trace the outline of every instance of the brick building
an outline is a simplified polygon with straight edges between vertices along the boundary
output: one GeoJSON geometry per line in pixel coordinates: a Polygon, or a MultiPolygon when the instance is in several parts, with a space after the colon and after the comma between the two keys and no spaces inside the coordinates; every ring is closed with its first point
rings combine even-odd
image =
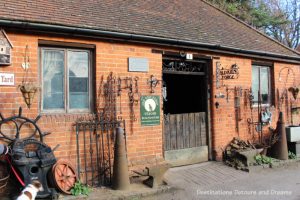
{"type": "Polygon", "coordinates": [[[8,39],[12,45],[11,54],[11,64],[0,66],[0,73],[7,75],[14,74],[14,82],[10,85],[0,84],[0,111],[5,116],[16,114],[19,107],[23,107],[23,115],[34,119],[39,113],[42,117],[38,124],[42,130],[53,133],[45,138],[45,142],[52,147],[62,145],[55,153],[57,157],[67,158],[76,164],[76,136],[74,124],[79,118],[90,118],[105,106],[105,94],[103,86],[111,72],[116,80],[120,78],[124,88],[126,83],[125,78],[131,78],[136,102],[131,106],[127,89],[121,89],[115,100],[117,118],[125,120],[129,164],[131,168],[152,164],[157,161],[166,160],[178,165],[205,161],[211,159],[221,160],[222,150],[234,136],[257,141],[259,138],[254,125],[247,122],[258,120],[257,104],[261,104],[262,112],[272,113],[272,121],[262,129],[267,136],[269,126],[275,126],[279,111],[283,111],[287,124],[299,124],[299,118],[292,108],[298,107],[298,98],[294,99],[288,88],[299,86],[299,74],[300,54],[270,38],[228,14],[221,11],[204,1],[189,0],[157,1],[71,1],[39,1],[6,0],[0,8],[0,26],[7,35],[1,39],[8,39]],[[25,103],[21,93],[17,88],[25,78],[40,87],[29,109],[25,103]],[[159,106],[159,122],[142,122],[141,108],[148,105],[151,112],[154,106],[159,106]],[[146,104],[141,98],[150,98],[157,95],[159,100],[153,104],[153,99],[146,104]],[[249,99],[252,93],[254,99],[249,99]]]}

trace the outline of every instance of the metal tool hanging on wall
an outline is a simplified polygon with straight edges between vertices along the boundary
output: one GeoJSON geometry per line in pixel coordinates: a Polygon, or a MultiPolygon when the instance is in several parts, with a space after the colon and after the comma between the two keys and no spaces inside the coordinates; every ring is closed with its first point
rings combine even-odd
{"type": "Polygon", "coordinates": [[[108,121],[112,120],[116,120],[117,116],[116,103],[116,77],[112,75],[114,74],[111,72],[107,78],[107,82],[104,85],[104,106],[103,110],[104,118],[108,121]]]}
{"type": "Polygon", "coordinates": [[[135,86],[135,92],[133,94],[133,102],[135,105],[139,105],[138,104],[141,94],[139,93],[138,84],[139,77],[135,76],[134,78],[135,86]]]}
{"type": "Polygon", "coordinates": [[[228,104],[229,102],[229,97],[231,92],[235,93],[235,87],[233,88],[229,88],[227,85],[226,88],[226,100],[228,104]]]}
{"type": "Polygon", "coordinates": [[[291,67],[284,67],[280,69],[279,74],[279,79],[278,77],[279,82],[282,82],[283,80],[284,85],[282,94],[280,96],[280,100],[282,100],[278,102],[282,104],[280,105],[281,107],[284,101],[285,104],[285,106],[287,118],[286,120],[288,124],[290,119],[292,123],[293,122],[293,118],[292,111],[293,103],[292,99],[289,98],[288,92],[290,92],[296,102],[299,91],[299,88],[296,83],[296,77],[295,73],[291,67]],[[293,80],[293,86],[287,88],[287,83],[290,78],[294,79],[293,80]],[[287,71],[285,79],[282,78],[283,75],[285,71],[287,71]]]}
{"type": "Polygon", "coordinates": [[[122,90],[131,90],[132,86],[132,78],[130,77],[126,77],[124,78],[118,77],[118,81],[116,82],[118,82],[117,89],[118,87],[117,94],[120,98],[119,99],[120,103],[119,107],[120,105],[120,113],[122,116],[122,90]],[[122,87],[122,85],[123,81],[125,86],[122,87]]]}
{"type": "Polygon", "coordinates": [[[216,88],[219,89],[222,85],[223,87],[223,81],[221,85],[220,80],[220,70],[221,64],[218,60],[218,62],[216,62],[216,88]]]}
{"type": "Polygon", "coordinates": [[[148,78],[147,84],[151,85],[150,86],[150,90],[151,88],[150,92],[153,93],[155,93],[154,88],[156,88],[156,87],[159,83],[160,82],[163,80],[159,80],[155,77],[153,76],[155,75],[151,75],[150,78],[149,80],[148,78]]]}
{"type": "Polygon", "coordinates": [[[281,111],[283,110],[283,105],[286,107],[284,107],[286,114],[287,118],[286,121],[289,122],[289,112],[290,114],[289,101],[288,91],[285,87],[284,89],[280,91],[281,90],[277,89],[277,98],[278,106],[278,110],[281,111]]]}
{"type": "Polygon", "coordinates": [[[122,87],[121,83],[122,85],[122,81],[120,77],[118,77],[118,80],[117,85],[118,83],[117,88],[118,88],[117,92],[117,96],[119,96],[119,108],[120,106],[119,110],[121,116],[122,114],[122,95],[121,94],[122,90],[121,85],[122,87]]]}
{"type": "Polygon", "coordinates": [[[243,94],[242,93],[242,88],[240,87],[235,87],[234,90],[234,101],[235,113],[236,127],[236,131],[239,132],[239,123],[242,119],[241,116],[240,99],[241,98],[243,94]]]}
{"type": "Polygon", "coordinates": [[[229,88],[227,85],[226,90],[226,97],[227,103],[229,102],[230,94],[232,91],[234,94],[234,101],[235,119],[235,127],[237,132],[239,132],[239,123],[242,119],[241,120],[241,115],[240,100],[243,95],[243,91],[242,87],[239,87],[229,88]]]}
{"type": "MultiPolygon", "coordinates": [[[[135,76],[134,78],[130,77],[118,77],[117,82],[118,83],[117,88],[117,94],[120,98],[120,113],[122,116],[122,102],[121,98],[122,94],[122,90],[124,90],[128,91],[127,96],[128,94],[129,102],[130,113],[129,115],[131,123],[130,122],[131,130],[132,132],[133,130],[133,121],[137,121],[137,119],[134,112],[134,106],[137,106],[141,95],[139,91],[139,84],[138,86],[139,77],[135,76]],[[123,85],[124,83],[124,87],[123,85]]],[[[118,119],[122,119],[121,115],[118,119]]]]}
{"type": "Polygon", "coordinates": [[[133,87],[132,78],[130,78],[130,82],[129,86],[128,90],[129,89],[128,93],[129,101],[130,113],[130,117],[131,121],[135,121],[137,120],[134,113],[134,107],[133,109],[134,103],[133,87]]]}
{"type": "Polygon", "coordinates": [[[139,84],[138,86],[139,77],[135,76],[134,78],[132,77],[118,77],[114,76],[112,72],[111,72],[107,78],[107,81],[103,84],[104,98],[104,107],[100,110],[103,110],[104,117],[109,121],[112,120],[122,120],[122,92],[124,89],[127,93],[128,97],[129,111],[130,111],[129,116],[131,128],[131,132],[133,129],[133,121],[136,121],[137,119],[134,112],[134,106],[138,105],[139,100],[141,95],[139,91],[139,84]],[[119,114],[121,114],[117,116],[117,97],[119,97],[119,114]]]}
{"type": "Polygon", "coordinates": [[[254,102],[254,95],[252,89],[253,88],[250,88],[248,97],[249,99],[250,107],[252,113],[254,102]]]}
{"type": "Polygon", "coordinates": [[[253,120],[253,109],[254,101],[254,97],[251,86],[250,89],[245,89],[245,105],[248,105],[249,103],[250,111],[250,118],[247,119],[248,127],[248,131],[250,135],[251,133],[254,138],[254,128],[251,123],[253,120]]]}
{"type": "MultiPolygon", "coordinates": [[[[271,122],[272,116],[272,114],[268,107],[266,108],[262,106],[262,96],[260,90],[258,90],[257,95],[258,100],[254,102],[257,103],[257,108],[256,106],[257,112],[257,121],[254,121],[253,115],[252,113],[254,101],[254,96],[251,89],[250,88],[251,93],[250,93],[249,97],[251,112],[251,118],[248,118],[247,120],[249,128],[250,131],[251,129],[251,127],[254,126],[256,131],[258,133],[258,137],[259,143],[263,145],[263,127],[267,125],[271,122]]],[[[252,128],[252,133],[254,138],[254,132],[253,130],[254,128],[252,128]]]]}

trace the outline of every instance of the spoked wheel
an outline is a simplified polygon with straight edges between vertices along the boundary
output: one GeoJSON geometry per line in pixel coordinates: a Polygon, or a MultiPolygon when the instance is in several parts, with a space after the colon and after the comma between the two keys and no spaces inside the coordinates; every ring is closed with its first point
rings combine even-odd
{"type": "Polygon", "coordinates": [[[54,182],[57,188],[62,192],[66,194],[71,194],[71,190],[74,186],[77,180],[77,177],[75,169],[69,161],[61,159],[62,160],[58,160],[56,164],[53,166],[52,171],[54,182]]]}

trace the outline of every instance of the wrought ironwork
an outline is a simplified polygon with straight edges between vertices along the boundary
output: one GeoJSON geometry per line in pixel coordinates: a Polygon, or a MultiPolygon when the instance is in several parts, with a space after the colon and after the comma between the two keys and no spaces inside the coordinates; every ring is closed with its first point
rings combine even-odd
{"type": "Polygon", "coordinates": [[[156,88],[156,86],[163,80],[159,80],[155,77],[153,76],[155,75],[151,75],[147,82],[150,86],[150,91],[151,93],[155,93],[154,88],[156,88]]]}
{"type": "Polygon", "coordinates": [[[254,134],[253,127],[250,126],[255,126],[255,130],[258,134],[258,137],[259,143],[263,145],[264,144],[263,137],[263,127],[269,124],[270,123],[272,114],[267,108],[263,108],[262,105],[262,99],[261,94],[259,89],[258,92],[258,101],[256,102],[257,104],[257,121],[254,121],[253,112],[253,102],[254,96],[252,91],[250,88],[250,93],[248,96],[250,103],[251,114],[251,118],[247,118],[248,128],[250,132],[252,129],[253,138],[254,136],[254,134]],[[267,114],[268,116],[268,118],[265,117],[267,116],[263,116],[267,114]]]}
{"type": "Polygon", "coordinates": [[[233,64],[230,68],[224,68],[222,67],[219,72],[220,72],[220,74],[221,78],[225,80],[230,79],[237,79],[239,76],[239,68],[237,64],[233,64]]]}
{"type": "Polygon", "coordinates": [[[216,88],[219,89],[221,87],[220,82],[220,66],[221,66],[220,62],[216,62],[216,88]]]}
{"type": "Polygon", "coordinates": [[[112,71],[107,78],[107,82],[103,85],[104,93],[104,103],[103,114],[106,120],[115,120],[117,117],[116,98],[116,78],[113,74],[112,71]]]}
{"type": "Polygon", "coordinates": [[[41,142],[43,142],[43,137],[50,134],[51,133],[46,132],[42,132],[40,128],[37,125],[38,120],[42,117],[39,115],[33,120],[26,117],[22,116],[22,106],[21,108],[20,106],[18,115],[7,118],[3,118],[5,117],[0,113],[0,139],[2,139],[7,140],[11,142],[16,140],[17,139],[24,139],[35,138],[35,136],[38,136],[41,142]],[[27,137],[21,137],[20,133],[23,127],[25,128],[30,127],[32,131],[31,133],[28,133],[27,137]],[[14,135],[7,133],[3,130],[5,125],[13,126],[10,129],[15,131],[14,135]]]}
{"type": "Polygon", "coordinates": [[[87,121],[80,121],[76,122],[76,126],[77,156],[77,166],[78,174],[81,175],[81,181],[87,184],[94,186],[106,186],[111,185],[112,177],[113,158],[114,152],[115,129],[121,126],[125,127],[125,121],[111,120],[106,119],[103,114],[99,114],[97,118],[87,121]]]}
{"type": "Polygon", "coordinates": [[[284,87],[286,87],[286,83],[287,83],[289,78],[292,77],[293,79],[293,85],[297,84],[294,82],[296,82],[295,73],[291,67],[284,67],[280,69],[279,74],[279,79],[278,77],[279,82],[285,81],[284,82],[284,87]],[[282,80],[282,76],[283,70],[284,72],[287,68],[287,73],[285,79],[286,80],[282,80]]]}
{"type": "Polygon", "coordinates": [[[296,82],[296,76],[294,70],[290,67],[282,67],[279,71],[279,79],[278,77],[279,82],[283,82],[284,84],[282,93],[280,95],[278,90],[278,99],[281,99],[277,102],[281,103],[279,105],[280,110],[283,103],[285,104],[286,113],[287,117],[286,120],[288,124],[289,122],[293,123],[293,118],[292,111],[293,103],[295,100],[296,102],[299,91],[298,85],[296,82]],[[288,83],[291,78],[293,81],[293,86],[287,88],[287,83],[288,83]],[[289,97],[288,91],[289,92],[293,95],[294,101],[293,101],[289,97]],[[285,76],[285,77],[282,76],[286,75],[285,76]]]}
{"type": "Polygon", "coordinates": [[[164,59],[163,62],[163,71],[188,72],[204,72],[205,65],[206,64],[201,62],[197,62],[182,60],[172,60],[164,59]]]}
{"type": "MultiPolygon", "coordinates": [[[[120,76],[117,80],[117,95],[119,96],[120,102],[120,114],[122,114],[121,97],[122,91],[123,89],[128,91],[129,104],[130,110],[130,118],[131,122],[132,122],[137,120],[134,111],[134,105],[137,106],[141,95],[139,91],[138,85],[139,77],[135,76],[134,78],[130,77],[126,77],[122,78],[120,76]],[[123,87],[121,86],[124,85],[123,87]]],[[[115,93],[115,91],[110,91],[110,93],[115,93]]],[[[132,127],[132,123],[131,123],[131,127],[132,127]]],[[[116,82],[112,83],[115,84],[115,83],[116,82]]]]}

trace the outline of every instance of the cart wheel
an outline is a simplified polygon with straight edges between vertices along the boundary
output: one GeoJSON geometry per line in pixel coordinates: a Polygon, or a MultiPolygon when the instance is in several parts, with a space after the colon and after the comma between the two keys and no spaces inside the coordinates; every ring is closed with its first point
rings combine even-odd
{"type": "Polygon", "coordinates": [[[66,194],[71,194],[70,190],[73,188],[77,180],[76,172],[75,169],[69,161],[61,159],[62,160],[58,160],[56,164],[53,166],[52,171],[54,182],[54,183],[58,189],[62,192],[66,194]]]}

